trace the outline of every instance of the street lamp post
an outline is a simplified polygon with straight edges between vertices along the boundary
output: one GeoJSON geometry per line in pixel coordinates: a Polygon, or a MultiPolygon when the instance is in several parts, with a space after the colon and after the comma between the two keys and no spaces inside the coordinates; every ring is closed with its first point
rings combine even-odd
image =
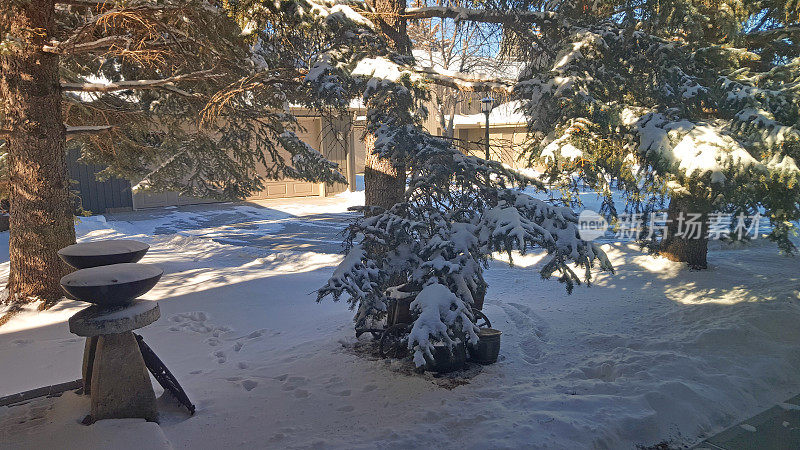
{"type": "Polygon", "coordinates": [[[490,147],[489,138],[490,140],[489,129],[490,123],[489,119],[491,111],[493,107],[493,99],[490,97],[486,97],[481,100],[481,109],[484,114],[486,118],[485,139],[485,159],[490,160],[490,147]]]}

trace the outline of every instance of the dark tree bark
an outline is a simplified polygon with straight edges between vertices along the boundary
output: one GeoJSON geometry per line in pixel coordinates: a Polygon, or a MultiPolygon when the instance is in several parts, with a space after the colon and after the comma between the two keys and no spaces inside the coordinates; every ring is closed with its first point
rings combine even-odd
{"type": "MultiPolygon", "coordinates": [[[[404,165],[394,165],[390,161],[381,158],[373,152],[375,140],[374,136],[367,136],[365,144],[366,151],[364,180],[365,184],[365,206],[376,206],[385,209],[389,209],[404,199],[406,171],[404,165]]],[[[381,32],[387,40],[392,50],[405,55],[411,55],[411,42],[407,33],[406,20],[402,16],[405,11],[405,1],[393,0],[368,0],[369,4],[373,7],[378,15],[373,19],[381,32]]]]}
{"type": "Polygon", "coordinates": [[[6,123],[3,127],[11,131],[6,139],[9,163],[11,217],[10,222],[10,273],[8,282],[9,300],[19,302],[44,300],[46,305],[64,297],[58,280],[70,270],[57,256],[57,250],[75,242],[74,219],[71,206],[65,154],[65,129],[62,118],[58,55],[42,52],[43,45],[48,42],[55,26],[54,0],[31,0],[20,3],[6,28],[17,41],[10,48],[0,54],[0,90],[6,123]]]}
{"type": "Polygon", "coordinates": [[[667,214],[668,224],[667,235],[661,244],[661,254],[671,261],[686,262],[688,266],[694,269],[707,269],[708,231],[708,206],[690,197],[673,197],[670,201],[667,214]],[[700,236],[686,235],[687,229],[686,221],[693,215],[700,224],[700,236]],[[681,231],[685,232],[683,236],[676,236],[681,231]],[[698,219],[697,214],[701,214],[698,219]]]}
{"type": "Polygon", "coordinates": [[[368,4],[374,9],[377,15],[369,18],[379,27],[379,32],[386,37],[392,50],[404,55],[411,55],[412,44],[407,32],[407,19],[405,18],[406,2],[403,0],[367,0],[368,4]]]}
{"type": "Polygon", "coordinates": [[[366,155],[365,160],[365,206],[376,206],[387,210],[403,200],[405,189],[405,168],[394,166],[389,160],[380,158],[374,151],[375,136],[368,134],[365,138],[366,155]]]}

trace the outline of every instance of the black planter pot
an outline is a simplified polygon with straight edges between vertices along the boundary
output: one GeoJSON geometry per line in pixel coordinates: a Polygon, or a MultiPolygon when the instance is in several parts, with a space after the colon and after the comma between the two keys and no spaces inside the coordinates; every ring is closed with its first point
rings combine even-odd
{"type": "Polygon", "coordinates": [[[501,331],[490,328],[481,328],[478,334],[479,340],[477,344],[469,346],[470,361],[482,364],[492,364],[496,362],[499,356],[501,331]]]}
{"type": "Polygon", "coordinates": [[[466,348],[463,342],[459,342],[453,346],[452,350],[445,344],[439,344],[434,346],[433,355],[433,359],[425,355],[426,364],[425,366],[426,370],[439,373],[446,373],[461,369],[466,365],[466,348]]]}
{"type": "Polygon", "coordinates": [[[154,287],[163,274],[163,270],[151,264],[126,263],[81,269],[62,277],[60,283],[62,287],[71,297],[83,301],[103,305],[123,305],[144,294],[154,287]]]}

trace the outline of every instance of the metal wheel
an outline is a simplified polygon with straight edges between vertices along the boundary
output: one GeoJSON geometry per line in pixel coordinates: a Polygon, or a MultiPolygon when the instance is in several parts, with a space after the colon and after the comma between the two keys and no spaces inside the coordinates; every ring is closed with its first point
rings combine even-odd
{"type": "Polygon", "coordinates": [[[192,416],[195,412],[195,405],[192,404],[185,392],[177,380],[160,359],[144,341],[142,336],[134,333],[147,368],[163,388],[170,391],[173,396],[182,404],[186,407],[192,416]]]}
{"type": "Polygon", "coordinates": [[[408,324],[396,324],[387,328],[383,333],[380,340],[380,355],[383,357],[399,358],[404,356],[407,352],[407,338],[408,324]]]}
{"type": "Polygon", "coordinates": [[[379,340],[383,334],[384,330],[384,329],[367,328],[364,328],[360,329],[356,329],[356,338],[358,338],[363,334],[369,332],[374,340],[379,340]]]}
{"type": "Polygon", "coordinates": [[[487,316],[481,311],[477,309],[472,309],[474,320],[475,325],[481,328],[491,328],[491,323],[487,316]]]}

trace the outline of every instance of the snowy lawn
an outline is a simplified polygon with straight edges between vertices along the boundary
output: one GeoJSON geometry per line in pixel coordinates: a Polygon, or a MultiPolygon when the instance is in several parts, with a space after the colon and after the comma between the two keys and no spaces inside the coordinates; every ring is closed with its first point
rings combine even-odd
{"type": "MultiPolygon", "coordinates": [[[[340,258],[338,233],[349,218],[346,207],[364,200],[356,194],[345,197],[186,208],[117,216],[119,220],[84,219],[77,225],[79,240],[129,237],[152,244],[143,262],[158,264],[166,271],[162,281],[144,298],[160,300],[162,319],[140,332],[178,378],[199,410],[193,417],[161,400],[161,427],[136,421],[109,421],[86,428],[77,423],[88,411],[88,401],[72,394],[0,410],[0,446],[64,446],[65,440],[84,448],[116,438],[132,447],[170,445],[176,448],[268,447],[427,448],[543,447],[560,448],[627,448],[666,441],[691,444],[800,392],[800,304],[800,260],[778,256],[774,247],[763,241],[745,249],[714,249],[709,256],[711,270],[695,273],[667,260],[645,256],[630,244],[604,245],[618,273],[599,276],[592,287],[579,286],[570,297],[558,282],[540,280],[537,271],[541,253],[516,258],[514,268],[495,261],[486,276],[490,286],[484,311],[503,333],[500,362],[483,368],[466,383],[446,390],[432,376],[406,375],[397,362],[366,359],[353,354],[352,314],[343,303],[315,303],[314,290],[323,284],[340,258]]],[[[0,330],[0,396],[79,378],[83,340],[69,333],[65,320],[84,305],[69,300],[46,312],[27,311],[0,330]]],[[[3,233],[2,254],[7,259],[7,233],[3,233]]]]}

